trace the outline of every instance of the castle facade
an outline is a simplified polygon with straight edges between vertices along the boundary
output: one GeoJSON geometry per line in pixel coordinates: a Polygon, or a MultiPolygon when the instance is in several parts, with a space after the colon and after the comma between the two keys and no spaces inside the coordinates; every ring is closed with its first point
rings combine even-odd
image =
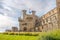
{"type": "Polygon", "coordinates": [[[56,29],[60,29],[60,0],[56,0],[56,5],[57,7],[53,9],[44,15],[40,17],[36,16],[35,13],[37,12],[34,11],[33,10],[31,15],[26,14],[27,11],[26,10],[22,10],[23,14],[23,19],[19,18],[19,25],[20,31],[41,31],[39,32],[46,31],[50,31],[56,29]]]}

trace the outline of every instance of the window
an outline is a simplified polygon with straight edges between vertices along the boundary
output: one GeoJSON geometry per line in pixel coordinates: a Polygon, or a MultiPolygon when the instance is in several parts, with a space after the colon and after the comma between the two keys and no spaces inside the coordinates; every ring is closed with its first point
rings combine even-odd
{"type": "Polygon", "coordinates": [[[46,22],[48,22],[48,19],[46,19],[46,22]]]}
{"type": "Polygon", "coordinates": [[[37,19],[35,25],[36,27],[40,26],[40,23],[37,19]]]}
{"type": "Polygon", "coordinates": [[[42,24],[43,26],[43,21],[41,22],[42,24]]]}
{"type": "Polygon", "coordinates": [[[42,23],[43,26],[45,24],[45,20],[43,20],[42,23]]]}
{"type": "Polygon", "coordinates": [[[50,17],[50,22],[52,20],[50,17]]]}
{"type": "Polygon", "coordinates": [[[48,18],[48,22],[51,22],[50,18],[48,18]]]}
{"type": "Polygon", "coordinates": [[[45,23],[45,20],[43,20],[43,23],[45,23]]]}
{"type": "Polygon", "coordinates": [[[27,27],[23,27],[25,28],[22,30],[27,31],[27,27]]]}
{"type": "Polygon", "coordinates": [[[33,19],[33,17],[27,17],[27,19],[26,17],[27,21],[32,21],[33,19]]]}
{"type": "Polygon", "coordinates": [[[23,23],[25,24],[21,24],[23,25],[27,25],[27,23],[23,23]]]}
{"type": "Polygon", "coordinates": [[[53,20],[56,20],[57,19],[55,14],[53,17],[53,20]]]}
{"type": "Polygon", "coordinates": [[[27,17],[27,19],[34,19],[31,17],[27,17]]]}
{"type": "Polygon", "coordinates": [[[56,16],[53,17],[56,19],[56,16]]]}

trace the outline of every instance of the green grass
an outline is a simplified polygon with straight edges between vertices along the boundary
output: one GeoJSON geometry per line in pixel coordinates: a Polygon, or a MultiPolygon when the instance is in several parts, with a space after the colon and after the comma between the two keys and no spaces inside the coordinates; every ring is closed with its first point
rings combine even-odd
{"type": "Polygon", "coordinates": [[[0,34],[0,40],[37,40],[38,38],[38,36],[28,36],[20,35],[22,36],[18,35],[10,35],[0,34]]]}
{"type": "Polygon", "coordinates": [[[43,35],[47,33],[44,32],[21,32],[20,34],[21,35],[16,35],[15,36],[16,33],[13,34],[15,35],[10,35],[12,33],[5,34],[7,33],[0,34],[0,40],[37,40],[43,35]],[[27,35],[25,35],[26,34],[33,34],[31,36],[27,35]],[[40,34],[37,36],[33,36],[36,34],[40,34]],[[21,34],[25,34],[24,35],[22,35],[21,34]]]}
{"type": "Polygon", "coordinates": [[[20,33],[16,35],[16,34],[15,32],[12,36],[11,34],[13,33],[11,33],[5,34],[7,33],[0,34],[0,40],[43,40],[41,39],[45,40],[49,39],[53,40],[51,39],[60,40],[60,30],[53,30],[55,31],[47,32],[20,32],[20,33]],[[37,36],[33,36],[36,34],[40,34],[37,36]],[[31,34],[33,35],[28,35],[31,34]]]}

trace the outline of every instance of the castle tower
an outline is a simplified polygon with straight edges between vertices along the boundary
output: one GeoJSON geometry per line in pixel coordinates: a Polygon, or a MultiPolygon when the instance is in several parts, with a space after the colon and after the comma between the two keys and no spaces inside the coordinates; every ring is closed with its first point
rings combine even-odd
{"type": "Polygon", "coordinates": [[[23,32],[24,31],[25,32],[30,31],[34,31],[35,23],[35,22],[37,19],[36,20],[37,16],[35,15],[36,11],[32,11],[32,14],[31,15],[27,14],[26,15],[27,10],[22,10],[23,15],[23,19],[20,19],[19,21],[19,25],[20,29],[19,30],[23,32]]]}
{"type": "Polygon", "coordinates": [[[35,15],[36,11],[32,11],[32,15],[35,15]]]}
{"type": "Polygon", "coordinates": [[[60,7],[60,0],[56,0],[56,4],[59,9],[60,7]]]}
{"type": "Polygon", "coordinates": [[[56,0],[57,11],[58,15],[57,14],[58,18],[58,27],[60,30],[60,0],[56,0]]]}
{"type": "Polygon", "coordinates": [[[27,11],[26,10],[22,10],[23,15],[23,19],[24,19],[27,11]]]}

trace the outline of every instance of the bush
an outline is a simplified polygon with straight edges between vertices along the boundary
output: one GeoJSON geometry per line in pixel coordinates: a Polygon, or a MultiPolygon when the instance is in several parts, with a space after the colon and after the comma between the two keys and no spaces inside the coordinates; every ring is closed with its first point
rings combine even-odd
{"type": "Polygon", "coordinates": [[[8,33],[8,35],[16,35],[13,33],[8,33]]]}
{"type": "Polygon", "coordinates": [[[54,31],[46,33],[46,34],[41,36],[38,40],[60,40],[60,30],[56,30],[58,31],[54,31]]]}
{"type": "Polygon", "coordinates": [[[55,38],[47,35],[47,36],[44,37],[38,40],[60,40],[60,38],[55,38]]]}
{"type": "Polygon", "coordinates": [[[9,33],[4,33],[2,34],[11,35],[18,35],[29,36],[38,36],[40,34],[30,33],[21,33],[17,32],[19,33],[13,32],[7,32],[9,33]]]}
{"type": "Polygon", "coordinates": [[[38,36],[38,34],[34,34],[29,33],[25,34],[25,36],[38,36]]]}
{"type": "Polygon", "coordinates": [[[1,33],[4,34],[8,35],[8,33],[1,33]]]}

